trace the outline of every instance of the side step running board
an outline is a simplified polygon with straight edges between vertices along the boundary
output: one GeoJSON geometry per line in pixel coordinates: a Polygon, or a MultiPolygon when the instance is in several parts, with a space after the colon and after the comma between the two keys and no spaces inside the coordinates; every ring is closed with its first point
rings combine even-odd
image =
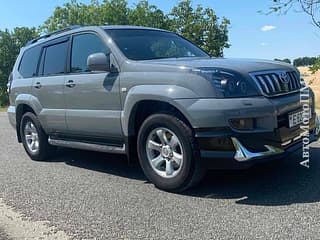
{"type": "Polygon", "coordinates": [[[82,142],[74,141],[63,140],[57,139],[53,139],[49,137],[48,141],[50,145],[56,146],[70,148],[85,150],[92,151],[104,152],[107,153],[124,154],[126,153],[125,144],[121,147],[105,145],[101,144],[95,144],[82,142]]]}

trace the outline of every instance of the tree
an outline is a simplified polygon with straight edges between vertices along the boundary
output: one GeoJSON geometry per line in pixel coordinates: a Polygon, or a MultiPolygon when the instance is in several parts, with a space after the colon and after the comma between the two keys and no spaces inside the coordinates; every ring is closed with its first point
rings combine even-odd
{"type": "Polygon", "coordinates": [[[204,49],[214,56],[223,56],[223,49],[231,46],[228,42],[228,27],[231,22],[224,17],[220,23],[213,9],[209,8],[203,8],[200,4],[194,10],[190,0],[185,1],[181,1],[178,5],[174,7],[169,15],[170,21],[170,30],[174,31],[183,36],[204,49]]]}
{"type": "Polygon", "coordinates": [[[52,15],[44,23],[44,24],[39,27],[40,32],[45,33],[54,31],[65,28],[72,25],[94,25],[102,21],[100,11],[101,11],[99,3],[93,0],[90,5],[82,4],[84,3],[79,3],[75,0],[71,0],[70,2],[65,3],[62,7],[58,6],[54,11],[52,15]]]}
{"type": "Polygon", "coordinates": [[[287,58],[285,59],[280,59],[276,58],[275,60],[274,58],[274,61],[278,61],[283,62],[290,64],[291,64],[291,60],[287,58]]]}
{"type": "Polygon", "coordinates": [[[102,5],[99,7],[102,9],[102,13],[101,18],[102,16],[102,20],[99,25],[127,25],[129,24],[128,15],[130,10],[128,7],[127,1],[125,0],[104,0],[102,5]]]}
{"type": "Polygon", "coordinates": [[[320,0],[272,0],[273,4],[274,5],[270,7],[270,9],[269,13],[277,12],[286,14],[289,10],[294,9],[297,7],[302,11],[309,15],[314,25],[320,28],[320,0]]]}
{"type": "Polygon", "coordinates": [[[128,18],[131,25],[142,26],[158,28],[163,29],[168,29],[169,27],[168,21],[168,17],[164,14],[162,10],[158,9],[155,5],[149,5],[148,1],[144,0],[142,0],[137,5],[136,3],[135,8],[130,10],[129,13],[128,18]]]}
{"type": "Polygon", "coordinates": [[[209,8],[203,8],[200,4],[194,10],[190,0],[181,1],[178,5],[173,8],[170,14],[166,14],[154,5],[150,5],[147,0],[142,0],[136,4],[134,8],[129,8],[126,0],[105,0],[101,3],[98,1],[93,1],[89,4],[78,3],[77,0],[72,0],[61,7],[57,7],[54,11],[52,16],[50,16],[40,28],[40,32],[48,32],[60,29],[72,25],[103,25],[107,24],[112,25],[135,25],[159,28],[171,30],[180,34],[206,50],[214,56],[223,56],[223,50],[230,46],[228,42],[228,29],[230,22],[224,17],[220,22],[213,9],[209,8]]]}
{"type": "Polygon", "coordinates": [[[316,73],[320,68],[320,57],[318,58],[317,59],[314,64],[310,67],[310,71],[313,73],[316,73]]]}
{"type": "Polygon", "coordinates": [[[38,34],[35,28],[27,28],[24,27],[20,28],[16,28],[11,32],[8,30],[0,31],[0,105],[8,105],[8,97],[6,91],[7,87],[6,86],[10,73],[12,70],[13,66],[21,48],[30,40],[38,36],[38,34]]]}
{"type": "Polygon", "coordinates": [[[82,26],[114,24],[125,25],[129,23],[128,18],[129,9],[125,0],[104,0],[101,5],[99,2],[100,1],[92,0],[90,4],[78,3],[78,0],[71,0],[70,2],[64,3],[62,7],[58,6],[54,11],[52,16],[47,19],[44,24],[39,27],[40,32],[45,33],[50,32],[64,28],[68,26],[75,25],[82,25],[82,26]]]}

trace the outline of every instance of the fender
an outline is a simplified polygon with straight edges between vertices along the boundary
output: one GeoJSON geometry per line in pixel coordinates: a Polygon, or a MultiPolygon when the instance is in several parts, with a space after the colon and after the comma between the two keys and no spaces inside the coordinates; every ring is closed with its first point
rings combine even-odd
{"type": "Polygon", "coordinates": [[[125,99],[124,103],[124,107],[121,113],[121,121],[123,132],[125,136],[129,136],[129,128],[128,130],[130,116],[134,108],[139,102],[147,100],[159,101],[167,103],[173,106],[179,110],[188,120],[191,119],[189,115],[181,105],[174,100],[179,99],[195,99],[200,97],[191,90],[180,86],[174,85],[140,85],[131,88],[128,92],[125,99]]]}
{"type": "Polygon", "coordinates": [[[16,99],[15,101],[16,109],[18,109],[20,104],[21,105],[24,104],[30,106],[28,107],[32,108],[36,115],[38,115],[40,114],[42,110],[42,106],[39,101],[36,97],[30,94],[19,94],[16,99]]]}

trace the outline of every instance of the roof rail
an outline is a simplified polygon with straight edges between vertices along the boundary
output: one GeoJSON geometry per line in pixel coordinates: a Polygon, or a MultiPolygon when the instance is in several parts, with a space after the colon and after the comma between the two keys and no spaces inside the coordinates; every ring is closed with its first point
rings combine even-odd
{"type": "Polygon", "coordinates": [[[81,25],[71,25],[73,26],[66,27],[66,28],[51,32],[34,39],[33,39],[28,42],[27,42],[26,46],[30,45],[37,42],[42,39],[45,39],[58,34],[68,31],[82,27],[81,25]]]}

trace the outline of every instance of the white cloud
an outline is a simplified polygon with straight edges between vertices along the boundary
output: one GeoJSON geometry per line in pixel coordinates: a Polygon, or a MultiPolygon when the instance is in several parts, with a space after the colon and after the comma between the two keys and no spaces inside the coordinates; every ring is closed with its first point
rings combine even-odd
{"type": "Polygon", "coordinates": [[[261,31],[265,32],[274,30],[275,28],[276,30],[276,26],[268,25],[266,25],[262,27],[261,30],[261,31]]]}
{"type": "Polygon", "coordinates": [[[264,42],[263,43],[262,41],[261,46],[263,46],[263,47],[268,45],[268,43],[264,42]]]}

